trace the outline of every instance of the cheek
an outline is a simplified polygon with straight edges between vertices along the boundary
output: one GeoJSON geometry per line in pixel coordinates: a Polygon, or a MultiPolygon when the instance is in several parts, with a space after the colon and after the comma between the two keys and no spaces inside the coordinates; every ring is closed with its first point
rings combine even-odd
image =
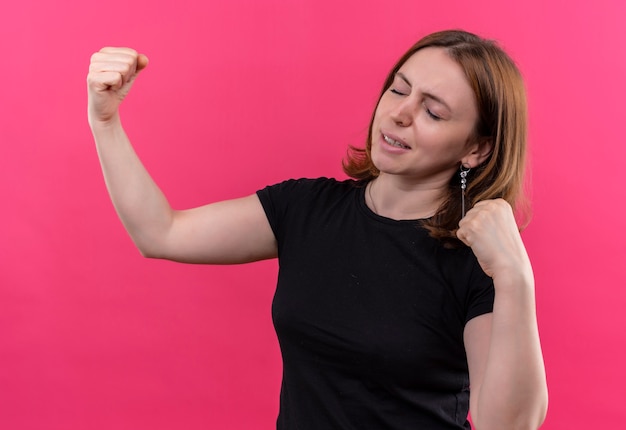
{"type": "Polygon", "coordinates": [[[376,108],[374,112],[373,119],[373,124],[377,124],[380,120],[381,115],[382,111],[382,106],[381,108],[380,103],[376,108]]]}
{"type": "Polygon", "coordinates": [[[452,126],[451,124],[440,123],[434,124],[431,123],[427,120],[419,123],[416,128],[416,132],[421,139],[425,142],[427,142],[434,146],[442,147],[452,149],[454,148],[461,149],[465,147],[469,141],[470,134],[465,127],[452,126]]]}
{"type": "Polygon", "coordinates": [[[377,109],[372,120],[371,128],[370,133],[370,139],[374,140],[374,136],[378,134],[380,127],[380,123],[379,110],[377,109]]]}
{"type": "Polygon", "coordinates": [[[387,102],[385,93],[379,100],[375,108],[374,113],[374,122],[378,124],[381,119],[389,116],[391,105],[387,102]]]}

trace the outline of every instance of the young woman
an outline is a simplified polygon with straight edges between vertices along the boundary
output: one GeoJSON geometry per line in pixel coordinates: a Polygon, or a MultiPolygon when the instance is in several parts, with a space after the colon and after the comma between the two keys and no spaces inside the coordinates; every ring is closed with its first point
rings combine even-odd
{"type": "Polygon", "coordinates": [[[507,55],[493,43],[463,31],[445,31],[429,35],[412,47],[395,65],[386,80],[370,124],[366,148],[351,148],[343,168],[354,180],[340,181],[325,178],[287,181],[242,198],[181,211],[172,209],[137,157],[121,125],[118,108],[141,69],[147,67],[147,58],[129,48],[105,48],[93,55],[88,78],[90,122],[110,196],[123,223],[144,256],[192,263],[231,264],[278,257],[281,265],[272,311],[284,361],[278,429],[469,429],[468,410],[477,429],[538,429],[547,410],[546,380],[536,320],[533,273],[514,215],[524,176],[526,137],[526,100],[521,74],[507,55]]]}

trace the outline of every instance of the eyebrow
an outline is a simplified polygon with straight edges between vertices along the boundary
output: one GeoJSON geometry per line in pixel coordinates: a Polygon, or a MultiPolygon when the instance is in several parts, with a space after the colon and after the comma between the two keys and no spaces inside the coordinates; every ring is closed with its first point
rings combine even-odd
{"type": "MultiPolygon", "coordinates": [[[[440,97],[431,93],[427,92],[422,92],[422,94],[426,97],[434,100],[439,103],[443,105],[447,110],[452,111],[452,110],[448,104],[440,97]]],[[[401,72],[397,72],[396,75],[397,76],[405,82],[409,87],[413,87],[411,83],[405,75],[401,72]]]]}

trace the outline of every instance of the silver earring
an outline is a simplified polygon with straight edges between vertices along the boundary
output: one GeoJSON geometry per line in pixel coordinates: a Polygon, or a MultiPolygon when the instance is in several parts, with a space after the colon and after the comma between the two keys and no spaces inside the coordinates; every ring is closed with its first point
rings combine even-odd
{"type": "Polygon", "coordinates": [[[464,217],[466,213],[465,202],[465,192],[467,184],[467,179],[466,179],[468,172],[472,169],[469,167],[464,166],[466,165],[461,164],[460,169],[459,176],[460,174],[461,189],[462,211],[462,218],[464,217]]]}

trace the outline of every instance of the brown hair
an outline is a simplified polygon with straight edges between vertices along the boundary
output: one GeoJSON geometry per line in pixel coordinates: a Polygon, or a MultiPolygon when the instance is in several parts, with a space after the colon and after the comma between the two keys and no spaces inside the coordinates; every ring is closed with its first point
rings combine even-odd
{"type": "MultiPolygon", "coordinates": [[[[475,95],[479,115],[474,138],[490,140],[493,146],[492,152],[485,162],[470,171],[467,178],[466,201],[467,207],[471,207],[480,200],[502,198],[526,216],[526,203],[523,191],[525,172],[527,137],[527,108],[525,88],[521,74],[511,58],[494,42],[461,30],[449,30],[430,34],[413,45],[399,60],[387,76],[378,100],[390,87],[398,70],[415,52],[427,47],[441,47],[461,66],[475,95]]],[[[455,174],[449,183],[448,194],[434,216],[422,222],[432,236],[450,244],[459,244],[455,235],[461,216],[461,198],[460,179],[455,174]]],[[[370,120],[365,148],[349,147],[347,159],[343,161],[343,168],[346,174],[355,179],[366,181],[376,178],[380,173],[371,160],[372,129],[375,109],[370,120]]]]}

